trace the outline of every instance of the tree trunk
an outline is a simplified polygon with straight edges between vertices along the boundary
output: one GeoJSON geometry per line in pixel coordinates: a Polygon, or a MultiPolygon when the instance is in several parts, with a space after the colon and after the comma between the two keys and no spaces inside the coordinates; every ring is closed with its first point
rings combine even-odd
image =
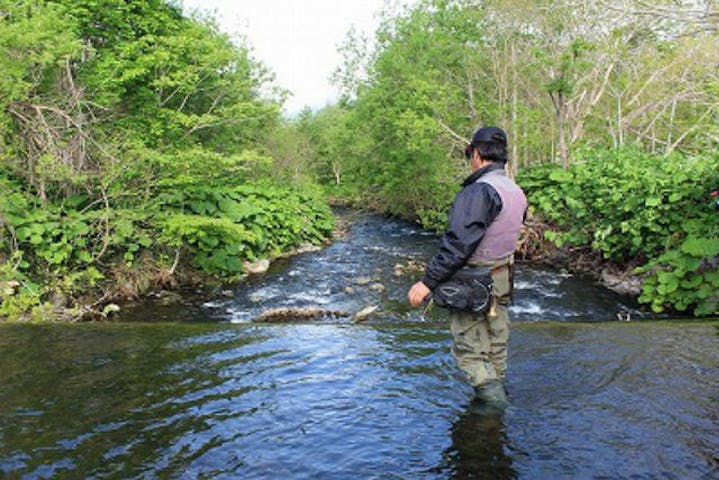
{"type": "Polygon", "coordinates": [[[562,92],[561,91],[554,94],[550,94],[554,104],[557,122],[558,132],[558,139],[559,153],[563,168],[566,169],[569,163],[568,152],[566,141],[566,103],[562,92]]]}
{"type": "Polygon", "coordinates": [[[335,179],[336,185],[340,186],[341,178],[341,170],[338,164],[333,162],[333,172],[335,179]]]}
{"type": "Polygon", "coordinates": [[[619,94],[617,97],[617,131],[618,145],[623,147],[624,143],[624,137],[622,123],[622,106],[621,97],[619,94]]]}
{"type": "Polygon", "coordinates": [[[511,151],[510,162],[508,172],[510,178],[515,178],[517,172],[518,160],[518,146],[519,130],[517,124],[517,79],[516,66],[515,45],[513,41],[511,45],[512,80],[511,118],[511,130],[512,134],[511,141],[511,151]]]}

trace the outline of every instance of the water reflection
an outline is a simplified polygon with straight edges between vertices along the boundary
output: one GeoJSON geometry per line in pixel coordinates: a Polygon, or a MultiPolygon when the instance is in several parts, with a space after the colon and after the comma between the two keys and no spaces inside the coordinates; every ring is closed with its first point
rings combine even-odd
{"type": "Polygon", "coordinates": [[[505,422],[505,410],[481,404],[475,399],[459,416],[451,428],[451,435],[452,445],[445,453],[451,478],[458,479],[482,479],[505,480],[518,478],[517,472],[512,465],[512,458],[508,446],[509,444],[505,422]]]}
{"type": "Polygon", "coordinates": [[[507,387],[511,404],[503,414],[467,405],[472,394],[450,357],[448,329],[434,325],[230,325],[212,324],[92,325],[73,327],[0,326],[0,477],[143,478],[391,478],[395,479],[497,478],[718,478],[716,447],[719,441],[719,344],[714,326],[651,324],[534,324],[517,327],[513,335],[507,387]]]}

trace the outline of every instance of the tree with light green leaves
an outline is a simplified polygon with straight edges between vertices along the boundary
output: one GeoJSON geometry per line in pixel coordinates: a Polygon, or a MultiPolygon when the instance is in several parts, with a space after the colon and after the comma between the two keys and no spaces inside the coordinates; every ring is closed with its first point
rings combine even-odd
{"type": "Polygon", "coordinates": [[[417,218],[424,226],[443,229],[445,213],[460,178],[470,172],[461,167],[460,152],[477,126],[499,124],[508,132],[510,148],[509,174],[519,174],[535,198],[534,212],[550,224],[548,238],[563,246],[591,249],[620,264],[643,264],[646,281],[643,299],[659,312],[668,306],[701,314],[716,312],[719,280],[704,271],[716,269],[718,259],[710,239],[719,234],[719,216],[710,208],[709,189],[718,184],[715,153],[719,144],[719,94],[717,78],[719,55],[718,11],[716,0],[648,3],[641,0],[606,2],[564,0],[556,2],[524,1],[424,0],[386,17],[373,42],[353,34],[342,47],[346,59],[337,76],[345,91],[346,122],[357,141],[345,151],[354,153],[336,158],[357,195],[356,201],[392,213],[417,218]],[[545,164],[556,170],[545,183],[521,173],[524,168],[545,164]],[[604,183],[601,165],[612,165],[612,183],[604,183]],[[686,294],[696,286],[701,295],[686,294]],[[694,248],[703,242],[712,248],[694,248]],[[585,182],[578,191],[577,178],[585,182]],[[681,217],[669,214],[675,208],[681,217]]]}
{"type": "Polygon", "coordinates": [[[178,5],[161,0],[126,1],[122,0],[1,0],[0,11],[0,64],[4,73],[0,87],[0,286],[14,285],[0,292],[0,317],[19,319],[80,319],[104,314],[106,303],[134,297],[151,288],[204,280],[236,278],[243,273],[243,262],[275,256],[302,242],[320,242],[331,230],[331,212],[317,198],[292,185],[273,183],[269,135],[279,126],[282,91],[272,85],[269,73],[251,57],[247,45],[237,44],[219,30],[212,18],[184,15],[178,5]]]}

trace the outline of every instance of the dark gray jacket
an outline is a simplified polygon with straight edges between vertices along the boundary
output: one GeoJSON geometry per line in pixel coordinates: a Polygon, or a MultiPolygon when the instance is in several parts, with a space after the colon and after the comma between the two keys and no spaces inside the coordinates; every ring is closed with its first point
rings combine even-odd
{"type": "Polygon", "coordinates": [[[449,227],[441,239],[438,251],[426,268],[422,281],[430,290],[434,290],[439,284],[450,279],[454,273],[466,264],[482,240],[489,226],[496,218],[502,210],[502,201],[497,191],[490,184],[483,182],[476,182],[480,177],[493,170],[504,169],[504,165],[500,163],[493,163],[476,171],[462,182],[462,189],[456,196],[449,214],[449,227]]]}

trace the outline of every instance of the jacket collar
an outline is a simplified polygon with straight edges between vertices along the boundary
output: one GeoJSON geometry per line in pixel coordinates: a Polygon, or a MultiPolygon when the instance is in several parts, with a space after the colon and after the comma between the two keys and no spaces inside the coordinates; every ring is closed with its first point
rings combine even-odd
{"type": "Polygon", "coordinates": [[[493,171],[500,170],[504,173],[505,166],[503,163],[497,162],[491,162],[490,164],[479,169],[474,172],[465,179],[461,185],[463,188],[471,184],[476,182],[479,178],[488,173],[493,171]]]}

